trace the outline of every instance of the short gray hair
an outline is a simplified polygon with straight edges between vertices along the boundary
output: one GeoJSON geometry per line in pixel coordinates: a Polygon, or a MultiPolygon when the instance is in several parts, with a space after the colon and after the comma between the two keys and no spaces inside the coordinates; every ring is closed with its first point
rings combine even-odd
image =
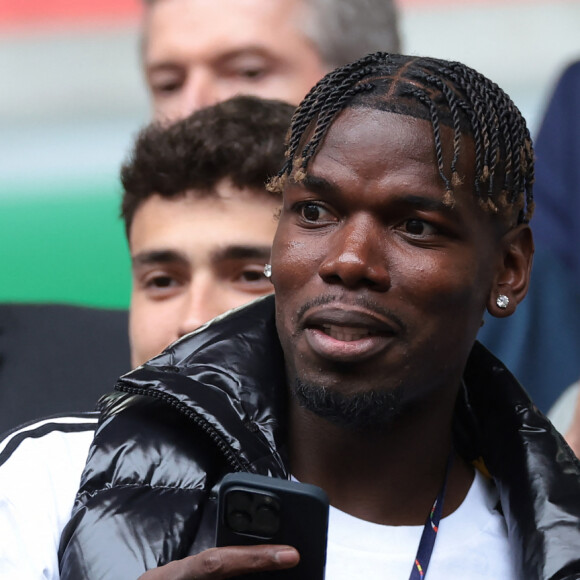
{"type": "Polygon", "coordinates": [[[303,31],[318,48],[321,58],[330,70],[357,60],[367,54],[379,51],[395,53],[400,53],[400,40],[397,10],[393,0],[302,0],[312,11],[313,21],[302,24],[303,31]]]}
{"type": "MultiPolygon", "coordinates": [[[[398,15],[394,0],[302,0],[305,7],[312,11],[312,19],[308,19],[299,25],[307,37],[318,49],[321,59],[327,66],[329,71],[354,61],[367,54],[379,51],[400,53],[400,38],[398,24],[398,15]]],[[[158,0],[142,0],[145,6],[152,6],[158,0]]]]}

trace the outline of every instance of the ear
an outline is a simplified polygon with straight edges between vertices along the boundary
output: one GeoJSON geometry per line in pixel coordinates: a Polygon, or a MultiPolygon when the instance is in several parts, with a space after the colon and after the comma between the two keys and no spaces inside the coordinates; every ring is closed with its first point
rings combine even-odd
{"type": "Polygon", "coordinates": [[[527,293],[529,285],[534,251],[534,244],[531,229],[527,224],[522,224],[506,232],[500,241],[500,250],[502,254],[502,260],[499,265],[488,299],[487,310],[493,316],[500,318],[509,316],[514,313],[518,304],[523,300],[527,293]]]}

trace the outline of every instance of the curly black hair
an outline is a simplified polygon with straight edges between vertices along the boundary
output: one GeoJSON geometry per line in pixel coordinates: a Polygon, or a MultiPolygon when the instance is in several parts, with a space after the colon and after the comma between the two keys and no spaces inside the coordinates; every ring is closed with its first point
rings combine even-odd
{"type": "Polygon", "coordinates": [[[124,190],[121,208],[121,215],[125,222],[125,230],[128,237],[136,209],[154,193],[170,199],[193,189],[198,196],[212,196],[212,190],[219,181],[228,178],[237,188],[248,188],[268,196],[279,194],[266,191],[265,185],[268,180],[277,174],[284,161],[284,142],[294,109],[292,105],[276,100],[267,100],[249,96],[239,96],[195,112],[187,118],[167,126],[160,123],[153,123],[141,131],[137,137],[133,150],[121,170],[121,180],[124,190]]]}

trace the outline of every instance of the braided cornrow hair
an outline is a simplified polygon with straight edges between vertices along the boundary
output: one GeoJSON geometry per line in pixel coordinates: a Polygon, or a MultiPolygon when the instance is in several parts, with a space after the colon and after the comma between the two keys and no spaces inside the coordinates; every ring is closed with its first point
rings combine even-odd
{"type": "Polygon", "coordinates": [[[294,113],[286,145],[286,161],[278,175],[270,184],[270,190],[280,192],[289,176],[298,181],[303,179],[308,164],[316,154],[329,128],[339,113],[348,107],[368,107],[412,116],[430,121],[433,129],[435,151],[439,173],[446,189],[446,201],[453,203],[453,188],[463,181],[456,169],[461,152],[461,136],[466,135],[473,139],[475,156],[475,176],[473,189],[482,206],[495,213],[516,210],[518,223],[527,223],[533,214],[533,197],[532,186],[534,178],[533,148],[529,131],[520,112],[507,94],[494,83],[476,71],[458,62],[377,52],[332,71],[314,86],[294,113]],[[453,155],[450,167],[445,168],[440,128],[441,124],[453,129],[453,155]]]}

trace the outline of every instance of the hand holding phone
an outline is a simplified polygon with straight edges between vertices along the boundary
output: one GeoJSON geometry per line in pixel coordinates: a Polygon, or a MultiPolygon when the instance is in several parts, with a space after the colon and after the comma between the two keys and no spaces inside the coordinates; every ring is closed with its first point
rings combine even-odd
{"type": "MultiPolygon", "coordinates": [[[[256,546],[234,546],[208,549],[197,554],[189,556],[149,570],[140,576],[138,580],[191,580],[208,579],[222,580],[229,578],[245,578],[252,570],[277,571],[295,566],[299,558],[297,551],[286,546],[265,545],[256,546]]],[[[265,573],[266,578],[271,578],[270,573],[265,573]]]]}
{"type": "Polygon", "coordinates": [[[324,491],[317,486],[246,473],[233,473],[225,476],[218,491],[218,518],[216,534],[216,546],[229,546],[271,544],[289,545],[295,547],[300,554],[300,563],[292,569],[250,575],[255,579],[262,578],[286,580],[323,580],[326,556],[328,517],[328,499],[324,491]]]}

